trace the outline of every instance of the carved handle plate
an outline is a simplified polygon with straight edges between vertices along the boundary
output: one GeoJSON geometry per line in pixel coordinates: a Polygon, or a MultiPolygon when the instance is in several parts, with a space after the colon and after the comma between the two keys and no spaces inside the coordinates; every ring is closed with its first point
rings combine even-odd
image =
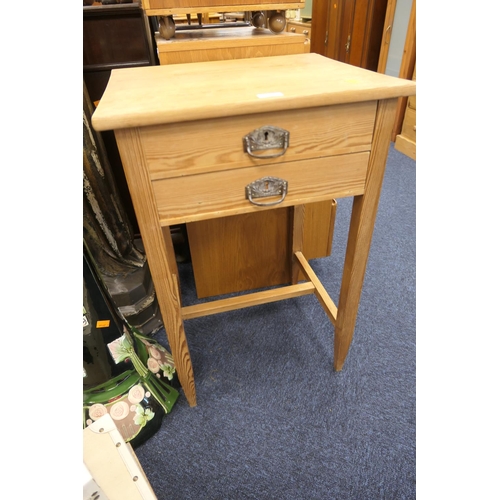
{"type": "Polygon", "coordinates": [[[274,177],[265,177],[254,181],[246,186],[245,191],[245,197],[253,204],[259,206],[269,206],[276,205],[282,202],[287,194],[288,182],[282,179],[274,177]],[[276,201],[266,202],[259,202],[254,200],[258,198],[275,197],[280,195],[280,199],[276,201]]]}
{"type": "Polygon", "coordinates": [[[263,159],[279,157],[285,153],[289,144],[289,132],[286,130],[278,127],[267,125],[253,131],[243,137],[243,143],[244,151],[254,158],[259,158],[263,159]],[[255,154],[255,151],[275,150],[278,149],[282,151],[280,151],[267,154],[263,153],[255,154]]]}

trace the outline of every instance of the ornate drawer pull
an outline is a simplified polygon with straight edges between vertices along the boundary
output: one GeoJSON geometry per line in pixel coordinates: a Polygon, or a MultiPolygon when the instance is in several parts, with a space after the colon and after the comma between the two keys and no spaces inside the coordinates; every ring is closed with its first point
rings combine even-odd
{"type": "Polygon", "coordinates": [[[274,177],[265,177],[254,181],[246,186],[245,191],[245,197],[253,204],[259,206],[270,206],[279,204],[283,201],[287,193],[288,184],[286,180],[274,177]],[[281,197],[278,201],[274,201],[265,203],[254,201],[254,198],[259,198],[275,196],[281,196],[281,197]]]}
{"type": "Polygon", "coordinates": [[[286,152],[289,144],[289,131],[277,127],[268,125],[255,130],[243,137],[243,143],[244,151],[248,153],[250,156],[261,159],[274,158],[281,156],[286,152]],[[254,154],[254,151],[269,150],[271,149],[281,149],[283,150],[276,153],[264,154],[254,154]]]}

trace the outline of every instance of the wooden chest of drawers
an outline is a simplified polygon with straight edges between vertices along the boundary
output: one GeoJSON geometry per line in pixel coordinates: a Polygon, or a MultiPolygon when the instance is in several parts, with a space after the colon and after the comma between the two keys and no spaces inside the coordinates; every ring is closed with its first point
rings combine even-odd
{"type": "Polygon", "coordinates": [[[93,117],[93,125],[98,130],[114,130],[149,262],[169,342],[181,384],[190,405],[196,405],[194,375],[184,325],[188,319],[312,293],[316,295],[334,326],[334,370],[340,370],[345,361],[353,333],[398,97],[415,95],[415,83],[353,67],[315,54],[301,54],[261,58],[163,66],[114,71],[104,95],[93,117]],[[292,211],[293,224],[290,254],[291,284],[275,289],[188,306],[181,305],[178,272],[169,227],[174,224],[287,208],[292,211]],[[342,197],[353,197],[352,215],[338,306],[331,300],[302,253],[304,204],[342,197]],[[273,192],[275,178],[281,183],[280,191],[273,192]],[[307,277],[299,283],[299,272],[307,277]],[[261,191],[249,189],[260,184],[261,191]]]}
{"type": "Polygon", "coordinates": [[[312,35],[311,34],[311,28],[312,24],[310,22],[306,22],[291,20],[287,21],[286,29],[288,33],[302,34],[306,36],[310,40],[312,35]]]}

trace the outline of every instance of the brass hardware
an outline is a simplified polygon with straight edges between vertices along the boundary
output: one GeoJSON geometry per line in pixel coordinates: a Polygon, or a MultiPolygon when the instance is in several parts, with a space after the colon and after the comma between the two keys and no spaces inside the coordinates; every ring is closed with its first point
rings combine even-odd
{"type": "Polygon", "coordinates": [[[351,40],[351,36],[349,33],[348,37],[347,42],[345,45],[346,54],[347,53],[349,53],[351,40]]]}
{"type": "Polygon", "coordinates": [[[265,177],[254,181],[245,187],[245,197],[253,204],[259,206],[271,206],[276,205],[282,202],[287,194],[288,182],[282,179],[274,177],[265,177]],[[254,198],[272,197],[275,196],[281,196],[280,200],[265,203],[254,201],[254,198]]]}
{"type": "Polygon", "coordinates": [[[392,25],[390,25],[386,28],[385,35],[385,43],[388,44],[390,43],[391,35],[392,25]]]}
{"type": "Polygon", "coordinates": [[[261,159],[274,158],[281,156],[286,152],[289,144],[289,131],[273,126],[264,126],[251,132],[243,137],[243,143],[244,151],[248,153],[252,157],[261,159]],[[281,149],[281,151],[268,154],[254,154],[253,151],[270,150],[274,150],[276,149],[281,149]]]}

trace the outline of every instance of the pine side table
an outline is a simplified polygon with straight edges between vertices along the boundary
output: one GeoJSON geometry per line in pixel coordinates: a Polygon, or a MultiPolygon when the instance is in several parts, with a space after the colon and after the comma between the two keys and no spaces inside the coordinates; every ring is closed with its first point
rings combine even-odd
{"type": "Polygon", "coordinates": [[[352,340],[398,98],[416,94],[416,82],[376,73],[332,60],[317,54],[302,54],[113,70],[108,85],[91,121],[97,131],[114,130],[126,177],[148,259],[169,344],[184,393],[191,407],[196,405],[195,381],[184,324],[189,319],[314,293],[334,326],[334,370],[342,370],[352,340]],[[177,224],[276,209],[288,206],[292,212],[291,265],[291,283],[278,288],[187,306],[182,306],[178,271],[169,226],[177,224]],[[330,298],[302,253],[304,204],[344,197],[354,198],[338,305],[330,298]]]}

